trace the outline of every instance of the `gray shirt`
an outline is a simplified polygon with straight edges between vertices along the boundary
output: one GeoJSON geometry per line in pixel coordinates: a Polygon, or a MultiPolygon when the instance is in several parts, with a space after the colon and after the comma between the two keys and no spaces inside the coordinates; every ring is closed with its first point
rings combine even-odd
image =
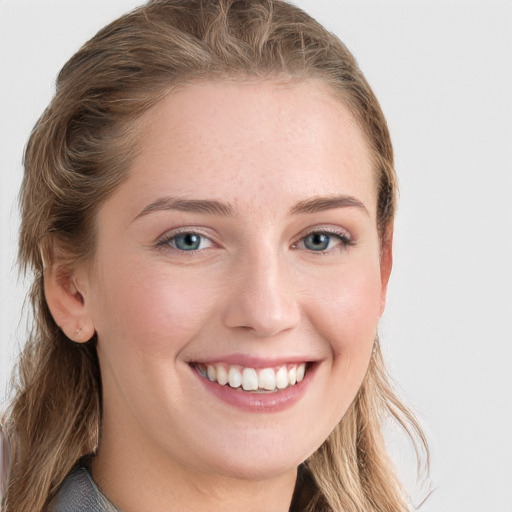
{"type": "Polygon", "coordinates": [[[64,481],[55,497],[47,507],[46,512],[120,512],[101,492],[96,485],[87,469],[83,467],[77,467],[64,481]]]}

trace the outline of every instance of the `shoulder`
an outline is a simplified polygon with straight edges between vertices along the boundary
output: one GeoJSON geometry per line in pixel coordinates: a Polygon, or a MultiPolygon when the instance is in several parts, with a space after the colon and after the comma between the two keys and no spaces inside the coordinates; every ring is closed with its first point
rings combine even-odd
{"type": "Polygon", "coordinates": [[[70,473],[61,486],[57,494],[47,507],[46,512],[119,512],[103,495],[96,486],[89,473],[84,467],[77,467],[70,473]]]}

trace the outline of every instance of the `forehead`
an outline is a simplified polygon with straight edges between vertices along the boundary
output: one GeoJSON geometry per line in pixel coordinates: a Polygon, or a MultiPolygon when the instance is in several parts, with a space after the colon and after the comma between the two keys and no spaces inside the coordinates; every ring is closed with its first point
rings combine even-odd
{"type": "Polygon", "coordinates": [[[254,82],[220,81],[209,80],[190,84],[171,93],[142,117],[138,154],[132,164],[128,181],[133,191],[137,191],[137,202],[154,200],[156,195],[165,193],[192,198],[207,194],[210,198],[242,204],[247,201],[254,207],[259,197],[272,204],[284,202],[287,198],[296,201],[308,196],[347,193],[359,197],[373,213],[376,207],[376,187],[374,183],[370,150],[364,134],[348,108],[334,96],[326,85],[314,80],[286,83],[270,80],[254,82]]]}

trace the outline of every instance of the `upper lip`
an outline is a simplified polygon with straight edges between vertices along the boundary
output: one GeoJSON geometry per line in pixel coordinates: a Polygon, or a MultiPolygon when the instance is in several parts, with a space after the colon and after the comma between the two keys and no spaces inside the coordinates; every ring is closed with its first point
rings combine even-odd
{"type": "Polygon", "coordinates": [[[198,364],[211,365],[224,363],[232,366],[236,365],[244,367],[256,368],[265,368],[282,366],[288,364],[298,364],[315,362],[318,359],[302,355],[282,356],[269,358],[246,354],[230,354],[230,355],[202,358],[199,360],[190,361],[190,364],[198,364]]]}

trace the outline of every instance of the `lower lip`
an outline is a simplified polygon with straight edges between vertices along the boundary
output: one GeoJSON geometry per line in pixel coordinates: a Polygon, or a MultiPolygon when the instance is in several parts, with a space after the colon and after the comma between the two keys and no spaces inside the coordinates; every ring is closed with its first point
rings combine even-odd
{"type": "Polygon", "coordinates": [[[211,381],[201,375],[192,366],[191,369],[209,393],[211,393],[224,402],[230,405],[249,412],[278,412],[291,407],[301,399],[305,394],[314,375],[317,365],[315,364],[309,367],[302,381],[290,387],[285,389],[267,393],[248,392],[244,391],[240,388],[235,389],[227,385],[222,385],[211,381]]]}

